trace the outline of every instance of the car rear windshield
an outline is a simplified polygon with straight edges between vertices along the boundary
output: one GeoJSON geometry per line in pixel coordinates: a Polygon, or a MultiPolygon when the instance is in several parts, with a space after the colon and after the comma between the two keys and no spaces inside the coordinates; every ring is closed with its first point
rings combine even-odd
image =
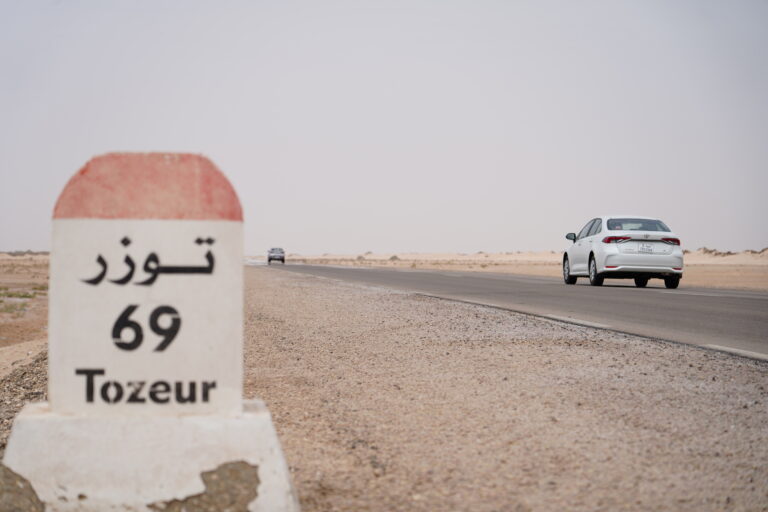
{"type": "Polygon", "coordinates": [[[625,218],[618,218],[616,219],[609,219],[607,223],[608,230],[644,231],[654,231],[669,232],[670,230],[661,220],[647,219],[625,218]]]}

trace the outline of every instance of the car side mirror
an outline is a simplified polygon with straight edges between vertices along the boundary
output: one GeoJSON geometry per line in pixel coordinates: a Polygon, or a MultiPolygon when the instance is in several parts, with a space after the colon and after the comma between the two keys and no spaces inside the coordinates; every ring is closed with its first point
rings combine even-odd
{"type": "Polygon", "coordinates": [[[576,234],[574,233],[569,233],[564,237],[569,240],[574,241],[576,240],[576,234]]]}

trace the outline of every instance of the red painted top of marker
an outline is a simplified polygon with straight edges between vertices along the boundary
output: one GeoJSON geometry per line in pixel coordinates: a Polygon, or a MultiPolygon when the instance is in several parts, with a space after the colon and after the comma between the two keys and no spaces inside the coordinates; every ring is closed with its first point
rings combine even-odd
{"type": "Polygon", "coordinates": [[[93,158],[75,175],[70,179],[61,194],[54,209],[53,219],[89,218],[102,219],[147,219],[214,220],[242,221],[242,209],[234,188],[220,170],[206,157],[194,154],[174,153],[111,153],[93,158]]]}

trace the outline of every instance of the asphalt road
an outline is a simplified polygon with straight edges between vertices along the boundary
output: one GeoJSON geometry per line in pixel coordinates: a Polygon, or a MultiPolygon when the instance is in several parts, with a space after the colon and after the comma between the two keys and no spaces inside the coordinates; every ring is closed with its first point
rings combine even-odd
{"type": "Polygon", "coordinates": [[[646,289],[635,288],[632,281],[607,281],[603,287],[592,287],[582,278],[576,286],[567,286],[559,279],[553,278],[485,273],[321,266],[290,264],[276,269],[419,293],[438,297],[487,305],[544,316],[574,323],[722,350],[768,361],[768,293],[760,292],[685,287],[683,282],[678,290],[666,290],[660,280],[652,280],[646,289]]]}

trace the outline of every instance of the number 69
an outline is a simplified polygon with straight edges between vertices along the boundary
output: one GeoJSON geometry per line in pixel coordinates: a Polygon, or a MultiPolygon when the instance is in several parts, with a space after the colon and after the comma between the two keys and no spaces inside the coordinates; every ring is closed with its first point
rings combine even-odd
{"type": "MultiPolygon", "coordinates": [[[[176,337],[181,325],[181,319],[176,309],[167,305],[163,305],[154,309],[149,318],[149,326],[152,331],[163,338],[161,342],[154,350],[157,351],[164,351],[176,337]],[[170,327],[164,328],[159,324],[160,317],[167,314],[171,319],[170,327]]],[[[129,318],[139,306],[137,305],[129,305],[120,315],[113,326],[112,333],[112,337],[115,344],[118,348],[125,350],[135,350],[143,343],[143,330],[140,324],[129,318]],[[123,340],[122,335],[125,330],[129,330],[133,332],[133,339],[130,341],[123,340]]]]}

